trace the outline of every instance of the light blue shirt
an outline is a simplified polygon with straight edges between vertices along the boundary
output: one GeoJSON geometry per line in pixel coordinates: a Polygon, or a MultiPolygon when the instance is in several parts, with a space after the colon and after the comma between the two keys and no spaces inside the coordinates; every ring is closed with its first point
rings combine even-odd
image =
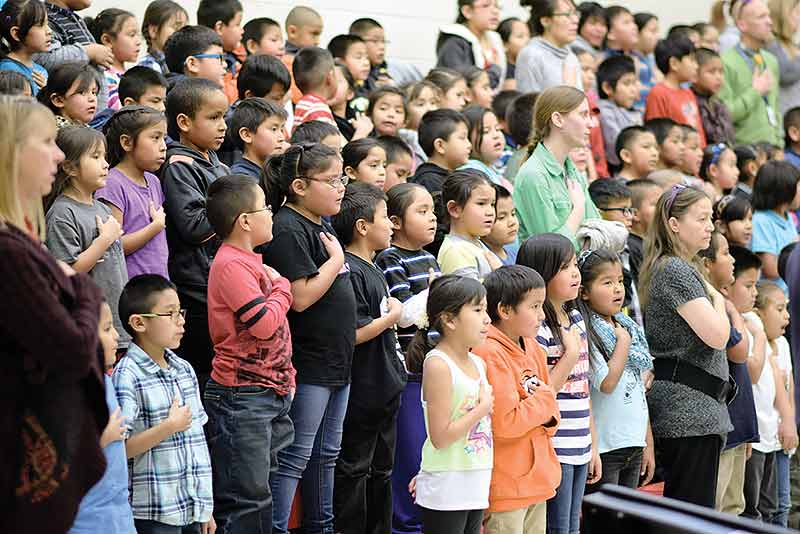
{"type": "Polygon", "coordinates": [[[46,82],[48,77],[48,73],[46,69],[37,63],[33,63],[32,69],[23,64],[15,60],[9,58],[0,59],[0,70],[8,70],[17,72],[23,75],[29,82],[32,96],[35,98],[39,91],[39,87],[33,78],[33,73],[37,72],[43,76],[46,82]]]}
{"type": "MultiPolygon", "coordinates": [[[[770,210],[757,210],[753,216],[753,232],[750,247],[753,252],[771,254],[778,257],[785,246],[797,241],[798,232],[791,218],[784,218],[774,211],[770,210]]],[[[786,294],[788,288],[785,282],[779,278],[769,279],[780,286],[786,294]]]]}

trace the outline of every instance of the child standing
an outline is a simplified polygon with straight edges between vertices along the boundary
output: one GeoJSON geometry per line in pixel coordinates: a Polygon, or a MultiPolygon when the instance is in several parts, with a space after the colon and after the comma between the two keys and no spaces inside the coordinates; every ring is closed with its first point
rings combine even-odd
{"type": "Polygon", "coordinates": [[[138,64],[154,70],[163,75],[169,72],[165,59],[164,50],[165,45],[170,36],[187,24],[189,16],[185,9],[172,0],[153,0],[148,4],[143,17],[142,32],[147,48],[147,54],[140,60],[138,64]]]}
{"type": "Polygon", "coordinates": [[[128,429],[125,418],[120,415],[120,409],[110,373],[116,361],[119,335],[115,328],[111,308],[106,301],[101,306],[98,327],[98,336],[103,353],[104,363],[105,398],[110,416],[100,439],[107,465],[103,478],[84,497],[74,522],[68,534],[89,534],[96,531],[99,525],[103,524],[103,531],[112,534],[135,534],[134,520],[129,502],[128,487],[128,468],[124,442],[128,429]]]}
{"type": "MultiPolygon", "coordinates": [[[[785,145],[784,154],[784,159],[788,161],[800,169],[800,107],[795,107],[786,112],[784,116],[785,145]]],[[[0,63],[0,68],[2,68],[2,63],[0,63]]]]}
{"type": "Polygon", "coordinates": [[[315,47],[302,48],[293,59],[292,69],[293,77],[303,96],[296,104],[293,124],[294,128],[307,121],[317,120],[337,126],[327,101],[335,96],[337,88],[335,68],[333,57],[327,50],[315,47]]]}
{"type": "Polygon", "coordinates": [[[583,251],[578,260],[581,276],[581,308],[591,322],[590,343],[595,350],[591,353],[589,374],[593,415],[597,430],[597,447],[602,461],[603,473],[597,484],[610,483],[635,489],[640,485],[647,485],[654,474],[655,462],[652,434],[650,430],[645,384],[652,372],[653,366],[643,328],[622,312],[625,295],[622,262],[614,252],[601,249],[583,251]]]}
{"type": "Polygon", "coordinates": [[[215,151],[221,146],[226,130],[224,115],[228,107],[227,99],[218,84],[203,78],[188,78],[176,84],[167,97],[168,132],[174,141],[169,146],[161,173],[161,179],[165,200],[167,242],[170,250],[168,266],[170,277],[177,287],[183,306],[187,309],[186,324],[187,335],[182,340],[179,353],[191,363],[203,388],[210,372],[213,348],[208,332],[207,283],[211,261],[220,243],[208,220],[205,201],[209,185],[219,177],[229,174],[229,169],[219,161],[215,151]]]}
{"type": "Polygon", "coordinates": [[[497,31],[503,42],[507,60],[505,80],[501,86],[503,90],[516,90],[517,86],[515,77],[516,69],[516,63],[519,52],[528,44],[531,38],[531,34],[528,25],[517,17],[510,17],[500,22],[498,26],[497,31]]]}
{"type": "Polygon", "coordinates": [[[469,138],[469,127],[465,118],[461,113],[448,109],[437,109],[425,114],[419,126],[419,142],[428,159],[425,163],[419,166],[410,181],[424,186],[433,194],[440,193],[445,179],[450,172],[467,162],[472,148],[469,138]]]}
{"type": "Polygon", "coordinates": [[[684,137],[681,126],[671,118],[664,117],[649,120],[644,124],[645,128],[649,130],[655,135],[657,144],[659,148],[659,155],[658,170],[663,169],[678,170],[682,166],[685,152],[684,137]]]}
{"type": "Polygon", "coordinates": [[[490,487],[488,517],[485,527],[486,534],[533,534],[545,532],[546,514],[546,500],[552,497],[560,481],[560,467],[551,440],[561,419],[554,392],[550,386],[546,355],[543,349],[530,334],[536,331],[545,317],[542,306],[545,300],[545,285],[541,276],[532,269],[519,265],[503,266],[486,277],[487,310],[492,322],[485,342],[473,349],[486,363],[488,383],[498,393],[492,413],[492,430],[495,448],[492,483],[490,487]]]}
{"type": "Polygon", "coordinates": [[[122,416],[127,419],[131,433],[125,442],[126,454],[131,463],[131,499],[136,529],[139,534],[204,530],[213,532],[216,527],[213,517],[212,468],[203,428],[208,419],[201,402],[198,380],[190,364],[172,351],[179,346],[184,330],[185,315],[174,284],[157,275],[139,275],[128,282],[120,298],[120,314],[127,333],[134,338],[126,354],[119,362],[113,376],[122,416]]]}
{"type": "Polygon", "coordinates": [[[397,136],[401,127],[406,123],[406,106],[404,93],[396,87],[389,86],[377,89],[370,94],[369,99],[369,106],[367,110],[367,115],[371,120],[374,126],[373,135],[384,136],[397,136]]]}
{"type": "Polygon", "coordinates": [[[224,532],[272,532],[272,515],[270,478],[275,466],[271,465],[277,453],[291,443],[294,435],[289,413],[291,393],[295,386],[295,371],[291,362],[291,337],[286,316],[292,301],[289,281],[262,263],[262,257],[252,249],[272,239],[272,213],[261,188],[247,176],[234,175],[224,177],[212,183],[208,190],[207,209],[209,221],[223,243],[216,255],[209,274],[208,290],[209,328],[214,347],[213,369],[204,394],[204,402],[209,418],[208,441],[213,463],[216,519],[224,532]]]}
{"type": "Polygon", "coordinates": [[[281,27],[279,23],[273,19],[266,17],[259,17],[248,21],[243,27],[242,42],[248,56],[257,55],[268,55],[276,57],[278,59],[282,59],[285,54],[285,43],[281,27]]]}
{"type": "Polygon", "coordinates": [[[407,114],[405,127],[398,132],[399,136],[409,144],[413,151],[417,166],[427,161],[428,156],[421,147],[419,143],[418,130],[423,116],[428,112],[439,108],[443,95],[438,86],[427,80],[423,80],[408,86],[406,90],[407,114]]]}
{"type": "Polygon", "coordinates": [[[37,93],[37,99],[54,113],[59,128],[72,124],[81,125],[87,125],[95,115],[98,108],[98,79],[94,69],[87,64],[73,62],[62,64],[50,70],[46,85],[37,93]]]}
{"type": "Polygon", "coordinates": [[[336,62],[345,66],[355,82],[355,89],[356,96],[367,97],[367,90],[365,87],[365,83],[370,73],[371,67],[367,51],[367,46],[363,39],[357,35],[341,34],[332,38],[327,47],[336,62]]]}
{"type": "Polygon", "coordinates": [[[194,78],[204,78],[224,87],[226,71],[221,37],[213,30],[203,26],[184,26],[179,30],[175,31],[166,42],[164,47],[165,61],[170,71],[167,75],[171,88],[185,77],[194,78]]]}
{"type": "Polygon", "coordinates": [[[110,169],[105,186],[96,192],[96,197],[109,207],[112,214],[122,227],[122,242],[128,274],[132,277],[141,274],[156,274],[168,278],[168,251],[166,233],[166,218],[163,205],[165,200],[160,181],[155,175],[166,159],[166,121],[163,114],[152,109],[141,106],[131,106],[116,114],[110,119],[105,128],[110,169]]]}
{"type": "Polygon", "coordinates": [[[101,11],[94,19],[87,19],[87,26],[97,42],[110,49],[114,58],[111,66],[105,72],[105,81],[108,93],[107,107],[117,111],[121,106],[118,94],[120,78],[125,73],[125,63],[135,62],[138,58],[141,44],[138,24],[133,14],[121,9],[112,8],[101,11]]]}
{"type": "Polygon", "coordinates": [[[608,55],[631,55],[638,43],[639,39],[639,31],[633,13],[625,7],[620,5],[613,5],[605,8],[605,20],[608,30],[606,35],[605,46],[608,55]]]}
{"type": "Polygon", "coordinates": [[[551,386],[555,392],[561,419],[558,429],[552,439],[556,454],[561,465],[561,480],[554,497],[547,501],[547,525],[555,531],[578,534],[580,507],[586,483],[596,483],[602,477],[602,467],[594,436],[589,394],[589,361],[587,325],[577,307],[581,279],[573,244],[561,234],[546,233],[533,236],[524,242],[518,254],[517,262],[539,272],[546,285],[547,293],[544,305],[545,318],[538,330],[536,339],[546,350],[551,386]]]}
{"type": "Polygon", "coordinates": [[[644,312],[647,340],[654,359],[655,379],[647,397],[652,431],[660,450],[665,479],[664,495],[711,508],[715,506],[720,452],[726,435],[732,428],[726,406],[729,389],[728,382],[729,373],[725,351],[730,335],[730,326],[724,297],[703,279],[693,261],[698,252],[709,247],[713,228],[711,200],[701,191],[678,183],[660,197],[648,235],[649,240],[640,273],[638,289],[644,312]]]}
{"type": "Polygon", "coordinates": [[[739,170],[739,180],[732,193],[732,194],[742,197],[749,202],[752,202],[753,187],[755,183],[756,177],[762,163],[759,162],[759,156],[755,148],[750,145],[738,145],[734,147],[734,151],[737,157],[737,166],[739,170]]]}
{"type": "Polygon", "coordinates": [[[334,468],[341,444],[343,423],[348,402],[357,312],[353,290],[343,252],[332,227],[325,219],[338,213],[348,178],[342,176],[341,160],[335,150],[320,144],[291,146],[283,155],[270,159],[267,170],[268,202],[276,212],[274,235],[263,256],[266,263],[281,272],[292,284],[293,305],[288,315],[293,347],[292,361],[297,371],[297,390],[289,413],[295,427],[295,441],[278,454],[278,470],[272,480],[274,531],[286,534],[292,501],[298,484],[302,478],[304,526],[314,531],[332,531],[334,518],[333,507],[334,468]]]}
{"type": "Polygon", "coordinates": [[[239,102],[230,120],[229,136],[232,140],[235,148],[242,151],[242,158],[234,163],[231,167],[231,174],[243,174],[252,178],[257,182],[261,177],[265,163],[273,155],[282,148],[284,140],[286,113],[282,107],[264,98],[248,98],[239,102]]]}
{"type": "Polygon", "coordinates": [[[444,239],[438,253],[437,260],[444,274],[452,273],[467,276],[481,280],[490,272],[503,264],[499,260],[480,240],[491,232],[495,217],[495,191],[490,181],[481,172],[470,170],[452,172],[444,183],[442,193],[442,201],[447,210],[451,229],[444,239]]]}
{"type": "Polygon", "coordinates": [[[386,180],[386,163],[387,159],[386,152],[377,139],[371,137],[349,142],[342,150],[342,156],[344,172],[349,179],[371,184],[384,191],[386,180]]]}
{"type": "Polygon", "coordinates": [[[440,103],[440,108],[449,109],[460,112],[468,105],[469,88],[468,88],[465,77],[457,71],[449,68],[441,67],[437,67],[429,72],[424,81],[428,81],[437,86],[442,95],[440,103]]]}
{"type": "MultiPolygon", "coordinates": [[[[393,224],[392,245],[377,255],[375,263],[381,269],[389,287],[389,294],[403,303],[405,309],[418,308],[424,310],[425,306],[419,304],[420,299],[427,299],[430,279],[441,273],[435,257],[422,248],[433,241],[436,231],[436,216],[434,212],[434,201],[427,189],[417,184],[407,183],[392,187],[387,193],[387,212],[393,224]]],[[[402,396],[397,425],[397,445],[395,451],[394,469],[392,473],[394,529],[401,532],[421,532],[421,513],[407,489],[410,481],[419,471],[422,447],[427,435],[421,405],[421,375],[409,372],[407,376],[407,384],[402,396]]],[[[415,324],[423,322],[416,318],[403,328],[398,328],[397,334],[401,349],[404,353],[418,328],[415,324]]]]}
{"type": "Polygon", "coordinates": [[[800,178],[800,171],[787,161],[769,161],[759,169],[753,191],[753,235],[750,247],[762,260],[762,277],[775,283],[786,292],[788,287],[778,274],[777,261],[781,251],[785,246],[798,240],[798,231],[788,214],[790,207],[795,207],[798,194],[798,182],[800,178]]]}
{"type": "Polygon", "coordinates": [[[626,181],[633,181],[647,178],[649,174],[656,170],[659,162],[659,148],[654,134],[642,126],[630,126],[620,131],[616,141],[615,151],[622,167],[616,177],[626,181]]]}
{"type": "Polygon", "coordinates": [[[5,3],[0,10],[0,33],[8,46],[8,50],[4,58],[0,60],[0,70],[8,70],[21,73],[26,78],[30,85],[31,95],[35,97],[40,89],[46,84],[48,74],[45,68],[33,60],[34,54],[47,52],[51,33],[47,20],[47,14],[45,4],[38,0],[10,0],[5,3]],[[11,33],[11,28],[17,28],[17,32],[11,33]]]}
{"type": "Polygon", "coordinates": [[[386,162],[386,182],[384,188],[387,192],[395,185],[405,183],[412,174],[414,167],[414,155],[410,146],[398,136],[381,136],[377,138],[386,153],[387,157],[386,162]]]}
{"type": "Polygon", "coordinates": [[[392,496],[391,475],[395,454],[397,419],[402,392],[406,382],[406,373],[399,354],[395,326],[403,312],[402,302],[389,296],[387,284],[382,272],[373,262],[375,253],[389,247],[393,224],[387,213],[386,198],[382,190],[370,184],[356,182],[348,186],[339,212],[332,219],[332,225],[346,247],[345,257],[348,265],[357,307],[356,326],[356,342],[353,360],[350,397],[343,427],[341,452],[336,464],[334,498],[337,532],[353,534],[390,532],[392,522],[392,496]]]}
{"type": "Polygon", "coordinates": [[[716,229],[724,236],[729,244],[744,247],[748,247],[752,238],[753,230],[753,215],[751,203],[741,196],[733,195],[726,195],[717,202],[714,207],[714,221],[716,229]]]}
{"type": "Polygon", "coordinates": [[[634,60],[627,55],[609,57],[600,64],[597,71],[597,81],[599,97],[600,122],[602,129],[607,162],[615,168],[619,167],[621,163],[616,150],[618,136],[622,130],[628,127],[642,125],[642,112],[632,108],[639,96],[639,87],[634,60]]]}
{"type": "Polygon", "coordinates": [[[498,173],[493,166],[503,153],[505,146],[505,140],[497,117],[491,109],[477,106],[470,106],[464,110],[463,114],[469,124],[469,137],[472,148],[472,154],[466,164],[462,165],[459,169],[473,169],[483,173],[495,184],[502,185],[510,190],[514,188],[511,183],[498,173]]]}
{"type": "Polygon", "coordinates": [[[722,60],[717,52],[704,48],[698,48],[695,53],[698,68],[696,80],[692,84],[692,90],[695,95],[700,112],[703,128],[706,135],[706,140],[709,145],[720,143],[731,144],[735,142],[735,134],[730,112],[725,104],[718,96],[722,88],[724,80],[724,73],[722,60]]]}
{"type": "Polygon", "coordinates": [[[681,166],[680,170],[685,173],[690,180],[696,180],[699,175],[704,150],[701,146],[698,132],[692,127],[682,123],[681,128],[683,132],[685,149],[683,162],[681,166]]]}
{"type": "MultiPolygon", "coordinates": [[[[128,276],[121,239],[122,228],[107,206],[94,198],[94,192],[105,186],[109,167],[105,157],[106,147],[105,140],[99,132],[79,126],[60,129],[56,142],[66,158],[59,166],[57,178],[47,202],[46,226],[47,230],[46,245],[55,258],[65,262],[77,272],[89,273],[102,290],[112,309],[116,329],[122,330],[117,304],[128,276]]],[[[126,348],[130,338],[123,336],[120,343],[121,348],[126,348]]]]}
{"type": "Polygon", "coordinates": [[[640,111],[644,111],[647,96],[660,77],[656,72],[656,65],[654,51],[660,37],[660,28],[658,16],[644,12],[634,14],[634,20],[638,29],[638,40],[635,48],[631,53],[638,63],[638,77],[640,84],[640,94],[635,107],[640,111]]]}
{"type": "Polygon", "coordinates": [[[712,185],[716,196],[712,199],[715,203],[726,194],[730,192],[736,185],[739,177],[739,170],[736,164],[736,154],[729,146],[723,143],[719,143],[714,145],[710,145],[705,148],[699,170],[699,177],[712,185]]]}
{"type": "Polygon", "coordinates": [[[488,506],[493,459],[493,441],[490,415],[493,405],[492,390],[487,381],[485,364],[469,350],[485,341],[490,320],[486,312],[486,293],[482,284],[472,278],[446,275],[432,281],[427,306],[428,325],[417,331],[408,350],[407,359],[410,372],[422,373],[422,406],[428,435],[423,446],[420,472],[410,486],[416,493],[416,502],[422,509],[423,528],[426,532],[476,534],[480,532],[483,512],[488,506]]]}
{"type": "Polygon", "coordinates": [[[197,20],[198,25],[210,28],[218,34],[222,43],[226,71],[223,89],[230,103],[236,102],[237,98],[236,79],[239,73],[239,66],[244,59],[245,51],[241,50],[243,30],[242,26],[243,12],[242,3],[238,0],[201,0],[198,5],[197,20]]]}
{"type": "Polygon", "coordinates": [[[631,194],[631,207],[633,211],[632,221],[627,242],[632,280],[635,287],[638,283],[640,267],[644,257],[644,239],[652,222],[657,202],[664,190],[655,182],[645,178],[626,182],[631,194]]]}
{"type": "Polygon", "coordinates": [[[511,193],[501,185],[493,184],[496,193],[495,210],[495,217],[491,232],[482,239],[491,252],[497,256],[503,265],[515,265],[518,249],[517,240],[519,225],[511,193]]]}
{"type": "Polygon", "coordinates": [[[655,49],[656,61],[659,68],[664,74],[664,81],[654,86],[647,98],[645,116],[645,120],[664,117],[672,119],[680,124],[687,124],[696,129],[700,137],[700,145],[703,149],[706,145],[706,139],[702,121],[695,96],[690,89],[683,88],[682,84],[694,81],[697,77],[698,66],[695,57],[695,46],[687,37],[677,36],[659,42],[655,49]]]}

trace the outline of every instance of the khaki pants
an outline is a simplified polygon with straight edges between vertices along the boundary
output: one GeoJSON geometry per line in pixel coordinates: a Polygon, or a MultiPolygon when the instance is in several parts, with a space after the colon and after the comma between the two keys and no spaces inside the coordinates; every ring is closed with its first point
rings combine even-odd
{"type": "Polygon", "coordinates": [[[716,510],[739,516],[745,510],[744,485],[747,444],[741,444],[733,448],[723,451],[720,456],[716,498],[716,510]]]}
{"type": "Polygon", "coordinates": [[[545,534],[546,530],[546,502],[541,502],[530,506],[526,508],[505,512],[497,512],[489,514],[486,522],[484,526],[484,534],[545,534]]]}

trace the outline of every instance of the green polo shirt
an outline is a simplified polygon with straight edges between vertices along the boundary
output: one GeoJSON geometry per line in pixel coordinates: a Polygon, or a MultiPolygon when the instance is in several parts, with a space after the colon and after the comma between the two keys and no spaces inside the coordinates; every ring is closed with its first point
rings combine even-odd
{"type": "Polygon", "coordinates": [[[559,233],[569,238],[577,249],[578,245],[575,235],[565,224],[573,207],[567,188],[566,177],[577,180],[582,187],[585,199],[585,211],[584,220],[601,218],[597,209],[589,196],[587,180],[568,157],[563,166],[557,161],[543,143],[539,143],[531,157],[520,168],[514,183],[513,199],[520,225],[519,234],[520,243],[532,235],[551,232],[559,233]]]}

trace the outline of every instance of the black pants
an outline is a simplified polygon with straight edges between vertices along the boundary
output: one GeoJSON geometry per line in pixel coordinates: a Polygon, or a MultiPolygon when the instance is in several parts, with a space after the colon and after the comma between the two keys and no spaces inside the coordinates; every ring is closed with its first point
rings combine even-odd
{"type": "Polygon", "coordinates": [[[451,511],[445,511],[431,510],[420,506],[422,514],[423,529],[425,533],[436,534],[480,534],[483,515],[483,510],[451,511]]]}
{"type": "Polygon", "coordinates": [[[604,484],[613,484],[635,489],[638,487],[641,473],[641,468],[643,449],[640,447],[627,447],[606,452],[601,454],[602,468],[602,475],[601,480],[592,485],[588,485],[586,489],[587,494],[597,490],[604,484]]]}
{"type": "Polygon", "coordinates": [[[202,398],[211,370],[211,363],[213,356],[213,345],[210,337],[208,325],[208,312],[207,303],[199,301],[188,296],[184,293],[179,292],[181,307],[187,309],[186,320],[184,327],[185,332],[179,347],[175,352],[182,358],[188,361],[192,366],[196,373],[202,398]]]}
{"type": "Polygon", "coordinates": [[[382,534],[392,531],[392,490],[391,477],[394,461],[397,432],[397,419],[400,403],[399,396],[380,408],[368,406],[370,399],[356,394],[352,390],[343,426],[341,449],[336,464],[334,490],[334,503],[336,531],[346,534],[382,534]]]}
{"type": "Polygon", "coordinates": [[[715,508],[717,478],[718,478],[719,459],[724,442],[718,434],[683,438],[658,438],[656,446],[659,461],[664,471],[664,496],[712,508],[715,508]]]}
{"type": "Polygon", "coordinates": [[[778,502],[777,498],[776,453],[762,453],[753,449],[751,457],[746,464],[744,488],[745,509],[741,516],[770,522],[777,511],[778,502]]]}

